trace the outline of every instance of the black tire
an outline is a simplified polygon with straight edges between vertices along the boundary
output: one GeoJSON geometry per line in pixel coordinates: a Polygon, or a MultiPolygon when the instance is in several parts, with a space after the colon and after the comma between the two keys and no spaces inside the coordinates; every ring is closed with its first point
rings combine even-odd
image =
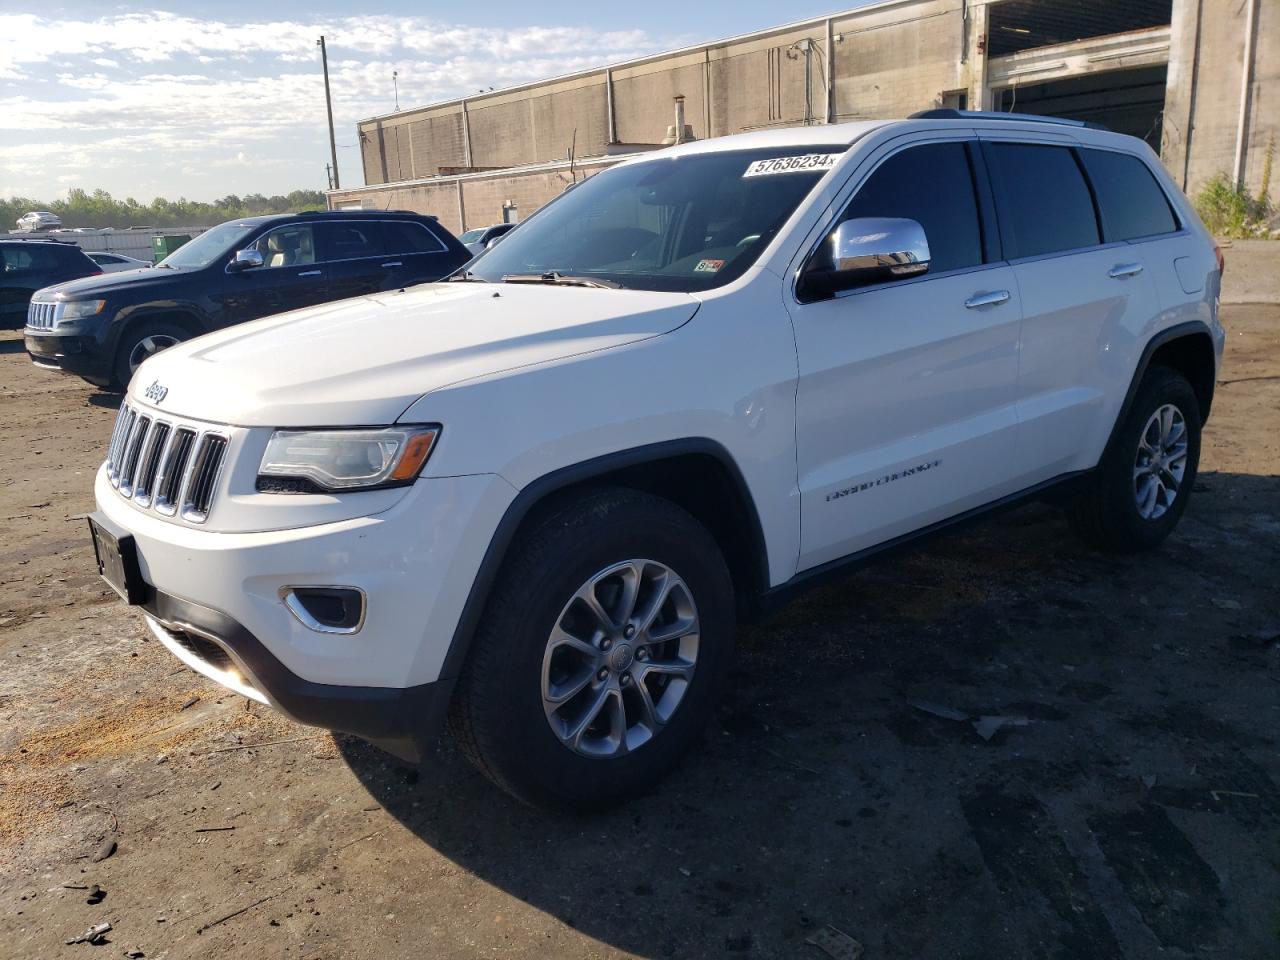
{"type": "Polygon", "coordinates": [[[1197,474],[1202,424],[1198,398],[1187,379],[1174,369],[1156,365],[1148,370],[1140,383],[1132,405],[1122,421],[1096,470],[1067,508],[1067,517],[1072,528],[1086,543],[1109,552],[1133,553],[1151,549],[1163,542],[1174,529],[1187,506],[1197,474]],[[1158,517],[1145,518],[1139,509],[1134,472],[1144,430],[1157,410],[1171,403],[1181,415],[1186,433],[1186,466],[1173,500],[1158,517]]]}
{"type": "Polygon", "coordinates": [[[131,360],[135,353],[148,338],[173,340],[170,346],[191,338],[190,332],[178,324],[166,321],[157,320],[144,322],[127,328],[118,343],[112,369],[112,381],[111,386],[122,390],[127,388],[134,372],[131,360]]]}
{"type": "MultiPolygon", "coordinates": [[[[498,786],[522,801],[547,808],[578,812],[601,809],[647,792],[679,761],[702,729],[721,691],[731,658],[736,629],[733,587],[723,556],[708,531],[683,509],[661,498],[625,489],[597,488],[544,512],[515,540],[491,593],[451,706],[450,728],[463,753],[498,786]],[[686,584],[696,610],[699,628],[695,669],[667,722],[632,752],[604,759],[582,756],[554,733],[543,703],[543,659],[553,629],[577,591],[608,567],[635,558],[666,565],[686,584]]],[[[590,698],[596,681],[581,694],[590,698]]]]}

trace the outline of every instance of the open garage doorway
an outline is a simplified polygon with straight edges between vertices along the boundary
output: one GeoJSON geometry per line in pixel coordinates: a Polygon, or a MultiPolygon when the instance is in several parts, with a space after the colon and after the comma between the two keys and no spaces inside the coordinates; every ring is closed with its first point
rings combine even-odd
{"type": "Polygon", "coordinates": [[[1099,123],[1113,131],[1141,138],[1159,152],[1167,72],[1166,65],[1108,72],[1045,82],[1000,88],[992,91],[993,110],[1048,115],[1099,123]]]}

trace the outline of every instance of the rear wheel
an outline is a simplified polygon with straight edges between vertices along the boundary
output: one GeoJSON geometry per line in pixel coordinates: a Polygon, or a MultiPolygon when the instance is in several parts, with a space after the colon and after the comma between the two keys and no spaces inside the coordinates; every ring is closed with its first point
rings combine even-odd
{"type": "Polygon", "coordinates": [[[1171,533],[1186,508],[1198,469],[1201,423],[1198,398],[1183,374],[1166,367],[1153,367],[1143,377],[1133,403],[1089,483],[1068,508],[1068,517],[1074,530],[1089,544],[1115,552],[1135,552],[1156,547],[1171,533]]]}
{"type": "Polygon", "coordinates": [[[114,386],[125,389],[141,364],[149,357],[189,338],[189,332],[177,324],[164,321],[147,321],[127,330],[118,345],[113,371],[114,375],[114,386]]]}
{"type": "Polygon", "coordinates": [[[655,785],[684,754],[707,719],[727,671],[735,632],[733,592],[727,568],[714,539],[692,516],[666,500],[627,490],[599,490],[550,512],[514,544],[479,626],[455,702],[450,724],[463,751],[496,784],[526,802],[565,809],[598,808],[639,795],[655,785]]]}

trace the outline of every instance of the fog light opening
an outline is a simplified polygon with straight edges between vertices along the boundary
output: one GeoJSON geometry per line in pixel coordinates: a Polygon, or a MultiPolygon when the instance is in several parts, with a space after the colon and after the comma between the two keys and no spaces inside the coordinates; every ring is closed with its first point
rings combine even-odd
{"type": "Polygon", "coordinates": [[[305,627],[322,633],[351,634],[361,630],[365,616],[366,600],[365,593],[357,588],[337,586],[287,587],[281,592],[286,606],[305,627]]]}

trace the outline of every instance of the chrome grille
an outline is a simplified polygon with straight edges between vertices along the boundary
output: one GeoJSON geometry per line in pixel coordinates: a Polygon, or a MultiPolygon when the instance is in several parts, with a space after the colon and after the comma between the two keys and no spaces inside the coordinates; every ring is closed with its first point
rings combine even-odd
{"type": "Polygon", "coordinates": [[[42,330],[52,330],[54,326],[54,316],[57,304],[53,303],[33,302],[29,304],[27,323],[28,328],[42,330]]]}
{"type": "Polygon", "coordinates": [[[137,506],[171,517],[180,514],[182,520],[192,523],[203,523],[212,508],[229,441],[225,434],[140,413],[125,403],[121,408],[108,447],[106,466],[108,480],[123,498],[133,500],[137,506]]]}

